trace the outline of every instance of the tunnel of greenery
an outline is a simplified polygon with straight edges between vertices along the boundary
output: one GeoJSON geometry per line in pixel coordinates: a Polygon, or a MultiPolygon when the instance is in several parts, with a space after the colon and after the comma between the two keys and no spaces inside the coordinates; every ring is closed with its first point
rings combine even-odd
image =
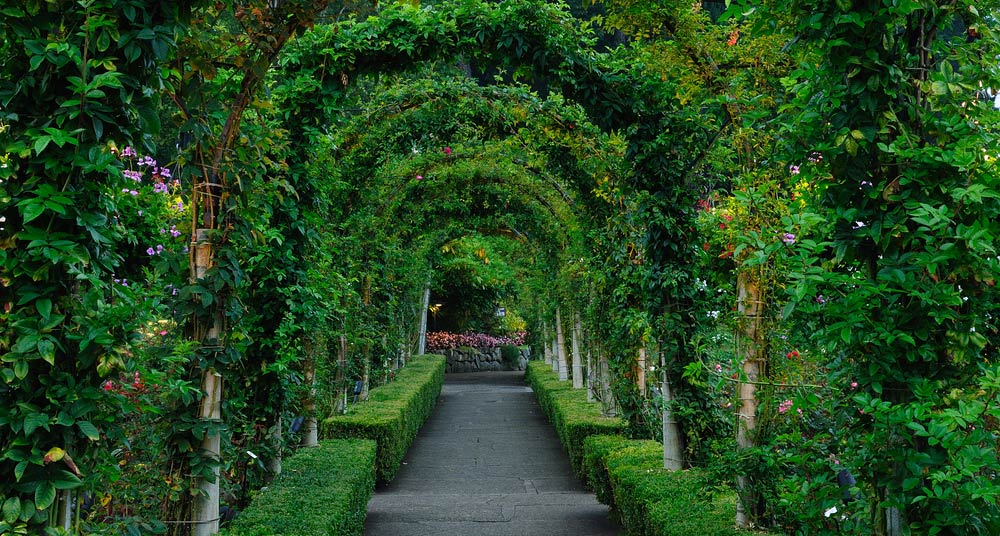
{"type": "Polygon", "coordinates": [[[212,534],[280,471],[283,454],[316,444],[316,418],[344,411],[370,388],[390,381],[422,345],[424,329],[508,334],[526,329],[533,353],[629,424],[629,435],[662,441],[667,469],[699,468],[740,495],[736,524],[806,534],[995,534],[1000,531],[998,309],[1000,177],[997,167],[997,1],[755,2],[457,0],[368,3],[307,0],[154,2],[146,0],[1,0],[0,106],[0,532],[212,534]]]}

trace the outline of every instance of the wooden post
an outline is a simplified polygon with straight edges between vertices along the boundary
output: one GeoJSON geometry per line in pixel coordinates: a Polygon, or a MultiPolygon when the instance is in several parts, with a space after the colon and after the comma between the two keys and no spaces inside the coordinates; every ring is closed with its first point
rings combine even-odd
{"type": "Polygon", "coordinates": [[[582,389],[584,386],[583,360],[581,354],[580,346],[582,334],[582,322],[578,312],[574,312],[574,318],[572,338],[571,342],[572,354],[572,380],[574,389],[582,389]]]}
{"type": "Polygon", "coordinates": [[[560,309],[556,308],[556,343],[557,347],[556,351],[558,358],[558,366],[559,380],[564,381],[568,380],[568,371],[566,350],[562,324],[561,322],[560,309]]]}
{"type": "Polygon", "coordinates": [[[304,345],[305,358],[303,375],[305,383],[308,387],[307,395],[302,405],[304,416],[301,444],[302,447],[318,447],[318,426],[316,414],[316,399],[317,393],[315,377],[317,356],[327,348],[325,335],[315,334],[311,337],[307,336],[304,345]]]}
{"type": "MultiPolygon", "coordinates": [[[[760,335],[761,305],[759,287],[748,273],[741,271],[737,277],[737,308],[740,315],[740,328],[737,334],[737,352],[743,363],[743,371],[746,381],[741,381],[738,386],[739,408],[737,427],[737,446],[741,449],[752,449],[756,442],[755,432],[757,422],[758,402],[756,398],[756,385],[760,380],[763,366],[761,352],[760,335]]],[[[753,506],[756,502],[748,477],[740,474],[737,478],[737,486],[740,496],[737,502],[736,523],[739,528],[749,528],[754,520],[753,506]]]]}
{"type": "Polygon", "coordinates": [[[425,287],[422,299],[422,308],[420,320],[420,325],[418,345],[418,355],[423,355],[426,351],[427,319],[428,315],[430,296],[430,282],[429,280],[425,287]]]}
{"type": "Polygon", "coordinates": [[[594,389],[594,361],[592,358],[592,345],[588,345],[586,355],[586,382],[587,402],[595,402],[594,389]]]}
{"type": "Polygon", "coordinates": [[[646,348],[644,346],[639,348],[636,364],[636,386],[642,398],[646,398],[646,389],[647,385],[646,380],[646,368],[647,364],[646,355],[646,348]]]}
{"type": "Polygon", "coordinates": [[[682,470],[684,456],[683,441],[680,428],[672,410],[673,395],[666,363],[661,348],[660,355],[660,371],[662,375],[661,389],[662,393],[662,417],[663,451],[664,468],[670,470],[682,470]]]}
{"type": "MultiPolygon", "coordinates": [[[[198,478],[199,495],[195,498],[194,511],[194,526],[192,530],[192,536],[212,536],[219,532],[220,469],[217,465],[213,471],[214,479],[198,478]]],[[[223,377],[210,368],[203,374],[202,390],[204,394],[201,405],[200,420],[216,423],[221,422],[221,408],[223,389],[223,377]]],[[[206,433],[201,445],[201,450],[204,455],[219,462],[221,454],[221,434],[217,432],[206,433]]]]}
{"type": "MultiPolygon", "coordinates": [[[[210,536],[219,532],[219,500],[220,496],[219,467],[213,469],[213,478],[197,478],[199,493],[194,499],[192,536],[210,536]]],[[[217,424],[221,421],[221,410],[223,391],[223,379],[220,373],[210,368],[202,372],[202,396],[199,419],[217,424]]],[[[211,240],[211,228],[200,228],[195,230],[194,239],[191,245],[191,277],[193,283],[202,280],[213,263],[214,245],[211,240]]],[[[212,317],[208,325],[201,324],[195,326],[195,339],[201,342],[203,346],[218,348],[221,343],[223,328],[222,310],[219,304],[215,304],[212,317]]],[[[201,450],[203,455],[221,463],[221,433],[216,431],[206,433],[202,441],[201,450]]]]}

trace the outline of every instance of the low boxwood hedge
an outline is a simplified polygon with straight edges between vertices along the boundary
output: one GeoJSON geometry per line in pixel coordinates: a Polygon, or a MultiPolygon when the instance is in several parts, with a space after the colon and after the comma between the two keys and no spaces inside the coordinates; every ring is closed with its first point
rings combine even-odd
{"type": "Polygon", "coordinates": [[[319,447],[300,449],[283,463],[282,473],[254,499],[248,508],[238,516],[231,526],[220,534],[226,536],[270,536],[274,535],[305,536],[346,536],[363,534],[368,503],[374,488],[375,442],[361,439],[321,441],[319,447]]]}
{"type": "Polygon", "coordinates": [[[415,438],[421,426],[432,412],[443,385],[445,370],[445,357],[438,355],[415,356],[404,368],[399,370],[395,381],[371,390],[367,400],[351,407],[347,415],[336,415],[321,421],[319,433],[321,438],[344,438],[349,437],[371,439],[377,443],[377,452],[375,462],[376,477],[379,482],[386,483],[392,480],[399,468],[407,450],[415,438]]]}
{"type": "Polygon", "coordinates": [[[583,443],[586,438],[593,435],[624,434],[627,425],[625,421],[619,418],[602,416],[600,404],[587,401],[586,391],[582,389],[573,389],[570,381],[560,381],[549,365],[541,361],[531,361],[528,365],[525,375],[527,381],[535,392],[540,407],[555,428],[563,446],[566,450],[573,470],[580,479],[586,480],[586,472],[583,461],[584,455],[583,443]]]}
{"type": "Polygon", "coordinates": [[[588,480],[599,500],[615,509],[620,521],[630,536],[686,536],[694,534],[708,536],[748,536],[755,533],[737,529],[734,524],[736,498],[733,493],[711,497],[698,493],[705,485],[704,475],[696,470],[671,471],[664,469],[662,445],[655,441],[633,440],[612,436],[592,436],[585,441],[585,461],[588,480]]]}

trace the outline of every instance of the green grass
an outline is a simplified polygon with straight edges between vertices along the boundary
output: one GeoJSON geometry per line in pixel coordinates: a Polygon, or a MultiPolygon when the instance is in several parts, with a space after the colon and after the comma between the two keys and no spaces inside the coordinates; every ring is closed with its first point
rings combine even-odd
{"type": "Polygon", "coordinates": [[[222,532],[222,536],[269,536],[273,535],[304,536],[346,536],[363,534],[368,502],[374,489],[374,467],[376,444],[369,440],[323,440],[318,448],[302,448],[284,462],[282,473],[254,499],[250,506],[235,520],[232,526],[222,532]]]}

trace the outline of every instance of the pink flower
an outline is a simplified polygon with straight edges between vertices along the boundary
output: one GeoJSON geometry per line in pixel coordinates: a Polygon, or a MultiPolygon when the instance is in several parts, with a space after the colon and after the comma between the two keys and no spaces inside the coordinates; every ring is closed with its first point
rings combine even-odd
{"type": "Polygon", "coordinates": [[[851,382],[850,387],[852,390],[857,388],[858,384],[857,382],[851,382]]]}
{"type": "Polygon", "coordinates": [[[423,179],[422,175],[416,175],[415,179],[418,180],[418,181],[423,179]]]}
{"type": "MultiPolygon", "coordinates": [[[[778,409],[779,413],[783,414],[787,412],[788,410],[792,408],[793,404],[792,400],[785,400],[780,403],[778,409]]],[[[799,411],[801,415],[801,410],[799,410],[799,411]]]]}
{"type": "Polygon", "coordinates": [[[162,336],[165,336],[169,333],[165,330],[162,330],[158,333],[162,336]]]}
{"type": "Polygon", "coordinates": [[[715,367],[715,369],[717,373],[721,373],[722,369],[721,364],[716,364],[715,367]]]}
{"type": "Polygon", "coordinates": [[[111,391],[113,388],[113,384],[111,380],[107,380],[102,386],[102,389],[106,391],[111,391]]]}
{"type": "Polygon", "coordinates": [[[450,156],[452,154],[452,150],[450,147],[446,146],[444,149],[444,152],[446,156],[450,156]]]}

